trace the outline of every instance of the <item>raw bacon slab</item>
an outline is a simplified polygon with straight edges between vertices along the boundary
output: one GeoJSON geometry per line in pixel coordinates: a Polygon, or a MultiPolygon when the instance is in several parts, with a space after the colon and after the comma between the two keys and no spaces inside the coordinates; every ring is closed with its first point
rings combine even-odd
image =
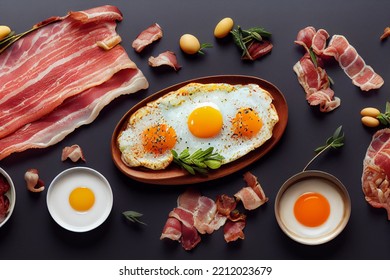
{"type": "Polygon", "coordinates": [[[0,140],[0,160],[8,156],[12,153],[19,152],[33,148],[45,148],[58,143],[77,128],[90,123],[94,121],[102,109],[114,99],[121,95],[126,94],[133,93],[141,89],[147,88],[148,84],[141,71],[137,69],[124,69],[115,74],[111,79],[101,85],[89,89],[75,96],[68,99],[53,111],[40,119],[24,126],[13,133],[1,139],[0,140]]]}
{"type": "Polygon", "coordinates": [[[386,209],[388,216],[388,220],[390,220],[390,146],[390,129],[386,128],[378,131],[374,134],[371,142],[367,150],[363,163],[362,186],[366,201],[372,206],[376,208],[382,208],[386,209]]]}
{"type": "Polygon", "coordinates": [[[322,52],[326,55],[332,56],[338,61],[340,66],[351,80],[352,80],[353,84],[359,87],[364,91],[368,91],[372,89],[377,89],[381,87],[384,83],[383,78],[374,71],[372,67],[368,66],[363,59],[357,52],[355,48],[349,44],[348,40],[344,36],[338,35],[334,35],[330,41],[328,47],[322,52]]]}
{"type": "Polygon", "coordinates": [[[62,18],[54,17],[36,25],[43,25],[48,22],[52,22],[23,37],[7,49],[0,57],[0,110],[0,138],[12,133],[21,127],[42,117],[52,111],[68,98],[76,95],[88,89],[102,84],[108,80],[118,71],[129,68],[136,68],[135,64],[130,60],[122,47],[118,45],[107,52],[99,47],[97,43],[118,36],[115,30],[117,21],[122,20],[122,16],[119,10],[113,6],[103,6],[84,11],[72,12],[62,18]]]}

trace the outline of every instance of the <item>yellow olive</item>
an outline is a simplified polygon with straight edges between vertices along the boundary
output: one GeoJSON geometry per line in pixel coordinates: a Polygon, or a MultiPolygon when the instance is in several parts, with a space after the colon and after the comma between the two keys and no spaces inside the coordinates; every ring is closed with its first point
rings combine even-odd
{"type": "Polygon", "coordinates": [[[11,33],[11,29],[7,26],[1,25],[0,28],[0,40],[1,40],[11,33]]]}
{"type": "Polygon", "coordinates": [[[222,38],[228,35],[231,30],[232,30],[234,23],[232,19],[228,17],[227,17],[218,22],[214,30],[214,36],[217,38],[222,38]]]}
{"type": "Polygon", "coordinates": [[[197,53],[200,49],[201,46],[199,40],[194,36],[190,34],[185,34],[183,35],[182,35],[179,42],[181,50],[186,53],[189,54],[193,54],[197,53]]]}
{"type": "Polygon", "coordinates": [[[363,109],[362,109],[360,113],[361,113],[362,116],[366,116],[377,117],[380,113],[381,112],[377,109],[372,107],[367,107],[363,109]]]}
{"type": "Polygon", "coordinates": [[[362,122],[365,126],[370,127],[376,127],[380,124],[379,120],[373,117],[369,116],[363,116],[361,119],[362,122]]]}

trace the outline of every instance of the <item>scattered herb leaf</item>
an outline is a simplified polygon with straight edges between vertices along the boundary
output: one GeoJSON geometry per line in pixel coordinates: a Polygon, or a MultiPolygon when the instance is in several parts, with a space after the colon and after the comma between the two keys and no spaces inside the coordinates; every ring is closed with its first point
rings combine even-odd
{"type": "Polygon", "coordinates": [[[214,46],[210,43],[202,43],[200,46],[200,50],[199,48],[198,53],[204,55],[203,49],[207,48],[211,48],[214,46]]]}
{"type": "Polygon", "coordinates": [[[390,124],[390,102],[386,102],[385,112],[384,113],[380,113],[377,117],[377,118],[380,122],[382,125],[389,126],[390,124]]]}
{"type": "Polygon", "coordinates": [[[180,154],[173,150],[171,151],[173,156],[173,161],[184,169],[190,174],[194,175],[198,173],[203,175],[207,174],[209,169],[216,169],[220,167],[224,158],[224,157],[217,153],[213,153],[213,146],[205,150],[200,149],[196,151],[191,155],[188,149],[183,150],[180,154]]]}
{"type": "Polygon", "coordinates": [[[137,223],[145,225],[147,224],[141,221],[140,222],[140,218],[144,215],[138,212],[129,210],[122,213],[126,219],[134,223],[137,223]]]}
{"type": "Polygon", "coordinates": [[[252,43],[254,41],[262,41],[263,37],[267,38],[271,37],[272,34],[261,27],[253,27],[245,30],[238,26],[237,29],[233,29],[233,30],[229,32],[233,35],[233,39],[235,43],[242,51],[242,57],[247,57],[251,58],[251,56],[248,50],[248,48],[252,43]]]}
{"type": "Polygon", "coordinates": [[[305,171],[310,164],[321,154],[330,148],[332,148],[336,149],[342,147],[344,144],[344,134],[342,130],[342,126],[339,126],[335,131],[332,136],[327,139],[325,145],[319,147],[314,150],[316,154],[309,162],[302,171],[305,171]]]}

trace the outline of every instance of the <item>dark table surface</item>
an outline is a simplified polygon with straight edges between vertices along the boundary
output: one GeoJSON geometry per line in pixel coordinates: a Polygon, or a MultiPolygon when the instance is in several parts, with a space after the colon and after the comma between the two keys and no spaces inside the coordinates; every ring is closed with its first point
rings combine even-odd
{"type": "Polygon", "coordinates": [[[10,174],[16,186],[17,200],[15,211],[6,225],[0,229],[0,259],[390,259],[390,227],[385,210],[372,208],[365,202],[361,187],[362,161],[375,129],[362,127],[359,111],[366,106],[375,106],[383,110],[386,101],[390,99],[387,81],[390,77],[390,42],[378,39],[389,22],[390,3],[386,0],[324,1],[291,1],[283,0],[261,1],[256,0],[230,1],[215,0],[211,1],[93,0],[34,0],[1,0],[0,5],[0,24],[11,26],[17,33],[26,30],[34,24],[54,15],[64,15],[71,10],[81,10],[105,4],[117,5],[125,17],[116,28],[130,57],[144,73],[150,84],[147,90],[118,98],[106,107],[92,124],[79,128],[58,144],[46,149],[15,154],[1,161],[0,166],[10,174]],[[111,159],[110,142],[113,131],[120,118],[136,103],[157,91],[176,83],[203,76],[233,74],[256,76],[272,82],[283,92],[289,107],[288,125],[281,140],[266,156],[242,170],[224,178],[195,185],[205,196],[213,197],[222,193],[233,194],[244,185],[242,173],[249,170],[257,176],[269,198],[269,202],[248,216],[245,240],[226,245],[221,230],[203,238],[202,242],[191,252],[184,251],[178,243],[159,239],[169,211],[175,206],[177,197],[188,186],[163,186],[143,184],[129,178],[118,170],[111,159]],[[338,150],[329,151],[316,160],[309,168],[327,171],[339,178],[350,192],[353,213],[345,230],[331,242],[316,246],[301,245],[289,239],[279,228],[274,215],[274,201],[278,190],[285,180],[301,170],[314,154],[314,149],[322,144],[340,124],[344,126],[345,146],[338,150]],[[336,64],[326,69],[334,81],[333,89],[342,101],[341,107],[331,113],[325,114],[308,105],[292,67],[302,57],[303,49],[294,43],[298,30],[310,25],[327,30],[330,35],[343,34],[363,57],[386,81],[381,89],[368,92],[361,92],[336,64]],[[39,194],[26,191],[23,175],[28,168],[37,168],[47,186],[56,175],[67,168],[81,165],[96,169],[108,179],[113,189],[114,203],[111,214],[101,226],[91,232],[73,233],[58,226],[50,216],[46,204],[46,190],[39,194]],[[244,28],[262,26],[273,33],[272,41],[274,45],[272,53],[255,62],[241,62],[240,52],[231,40],[217,41],[213,36],[214,24],[227,15],[244,28]],[[140,54],[135,53],[130,44],[141,31],[154,22],[159,23],[164,31],[164,37],[140,54]],[[203,42],[211,42],[214,46],[203,56],[186,56],[179,50],[178,39],[184,33],[193,33],[203,42]],[[168,68],[155,69],[148,66],[147,58],[166,50],[174,51],[182,68],[178,73],[168,68]],[[62,147],[76,143],[84,148],[87,163],[60,162],[62,147]],[[126,222],[121,213],[126,210],[135,210],[142,213],[147,226],[135,226],[126,222]]]}

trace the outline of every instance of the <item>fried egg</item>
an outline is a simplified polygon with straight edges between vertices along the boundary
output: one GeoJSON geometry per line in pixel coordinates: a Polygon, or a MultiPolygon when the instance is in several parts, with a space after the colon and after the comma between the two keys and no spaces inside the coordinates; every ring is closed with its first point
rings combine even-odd
{"type": "Polygon", "coordinates": [[[239,85],[234,85],[223,83],[213,83],[208,84],[192,83],[165,95],[137,110],[130,118],[127,127],[118,135],[118,144],[124,163],[131,167],[142,166],[152,169],[165,169],[173,160],[171,149],[179,153],[186,149],[191,153],[199,149],[206,149],[213,146],[214,151],[225,157],[222,164],[231,162],[245,155],[251,151],[259,147],[272,137],[273,128],[279,119],[277,112],[272,103],[272,96],[265,90],[255,84],[239,85]]]}

